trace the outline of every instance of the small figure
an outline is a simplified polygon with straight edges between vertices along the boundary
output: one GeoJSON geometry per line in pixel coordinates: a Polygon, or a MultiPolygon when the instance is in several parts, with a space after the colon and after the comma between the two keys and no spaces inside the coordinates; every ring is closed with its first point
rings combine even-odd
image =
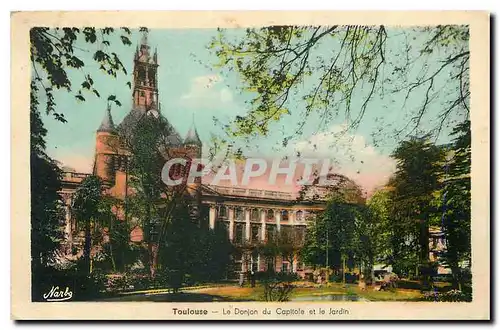
{"type": "Polygon", "coordinates": [[[243,287],[244,281],[244,273],[242,272],[240,272],[239,279],[239,286],[242,287],[243,287]]]}
{"type": "Polygon", "coordinates": [[[252,269],[251,272],[251,287],[254,288],[255,286],[255,281],[256,283],[255,277],[255,273],[252,269]]]}
{"type": "Polygon", "coordinates": [[[317,281],[320,287],[321,285],[322,287],[323,280],[321,275],[319,275],[317,281]]]}

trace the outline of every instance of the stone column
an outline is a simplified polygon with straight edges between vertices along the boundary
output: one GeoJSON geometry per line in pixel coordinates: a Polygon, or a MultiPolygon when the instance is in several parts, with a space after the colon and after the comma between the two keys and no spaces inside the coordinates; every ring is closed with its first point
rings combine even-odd
{"type": "Polygon", "coordinates": [[[265,241],[266,239],[266,212],[264,210],[260,210],[261,214],[261,241],[265,241]]]}
{"type": "Polygon", "coordinates": [[[209,216],[209,225],[212,230],[215,228],[216,214],[217,214],[216,210],[216,206],[214,205],[210,205],[209,216]]]}
{"type": "Polygon", "coordinates": [[[249,242],[251,238],[251,231],[250,214],[250,210],[249,208],[245,208],[244,210],[245,216],[245,238],[247,242],[249,242]]]}
{"type": "Polygon", "coordinates": [[[67,204],[65,208],[65,236],[66,243],[67,243],[68,251],[70,254],[73,245],[72,230],[72,226],[73,218],[72,220],[71,214],[70,201],[67,201],[67,204]]]}
{"type": "Polygon", "coordinates": [[[289,223],[292,225],[294,225],[296,217],[296,211],[294,210],[290,210],[289,213],[289,223]]]}
{"type": "Polygon", "coordinates": [[[275,210],[274,212],[276,224],[277,229],[278,233],[280,230],[281,214],[281,210],[275,210]]]}
{"type": "Polygon", "coordinates": [[[258,270],[261,271],[265,271],[266,269],[266,261],[264,256],[260,254],[259,255],[259,266],[258,270]]]}
{"type": "Polygon", "coordinates": [[[229,237],[230,241],[233,241],[234,233],[234,211],[233,207],[228,207],[229,228],[229,237]]]}
{"type": "Polygon", "coordinates": [[[248,267],[249,257],[246,251],[242,252],[242,272],[246,273],[248,271],[248,267]]]}
{"type": "Polygon", "coordinates": [[[293,261],[292,268],[292,272],[296,272],[297,270],[297,256],[294,252],[293,261]]]}

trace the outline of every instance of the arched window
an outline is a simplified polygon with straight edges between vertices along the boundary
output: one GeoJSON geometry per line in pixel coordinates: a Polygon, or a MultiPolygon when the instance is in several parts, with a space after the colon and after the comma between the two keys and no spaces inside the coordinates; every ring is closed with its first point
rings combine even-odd
{"type": "Polygon", "coordinates": [[[268,209],[266,212],[266,221],[269,222],[273,222],[275,221],[275,217],[274,210],[272,209],[268,209]]]}
{"type": "Polygon", "coordinates": [[[227,208],[224,206],[220,206],[219,209],[219,218],[222,219],[226,219],[227,217],[227,208]]]}
{"type": "Polygon", "coordinates": [[[237,207],[235,210],[235,219],[240,221],[244,221],[245,220],[245,216],[244,211],[241,207],[237,207]]]}
{"type": "Polygon", "coordinates": [[[300,222],[303,221],[304,221],[304,215],[303,211],[300,210],[296,212],[296,220],[300,222]]]}
{"type": "Polygon", "coordinates": [[[148,72],[148,80],[150,85],[154,86],[155,78],[155,71],[152,69],[151,68],[148,72]]]}
{"type": "Polygon", "coordinates": [[[260,213],[258,209],[251,209],[250,211],[251,213],[250,218],[251,216],[251,221],[255,222],[259,222],[260,220],[260,213]]]}
{"type": "Polygon", "coordinates": [[[288,221],[289,219],[289,214],[287,210],[283,210],[281,213],[282,217],[281,219],[284,221],[288,221]]]}
{"type": "Polygon", "coordinates": [[[140,82],[144,82],[146,78],[146,73],[145,69],[141,67],[141,68],[138,69],[137,77],[140,82]]]}

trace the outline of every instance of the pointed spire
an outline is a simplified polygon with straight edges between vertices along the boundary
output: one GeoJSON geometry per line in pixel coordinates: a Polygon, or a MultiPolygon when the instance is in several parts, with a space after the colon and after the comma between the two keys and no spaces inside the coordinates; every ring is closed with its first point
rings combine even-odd
{"type": "Polygon", "coordinates": [[[146,29],[142,31],[142,34],[141,45],[148,45],[148,30],[146,29]]]}
{"type": "Polygon", "coordinates": [[[184,144],[187,145],[193,145],[201,147],[202,145],[202,143],[200,139],[197,131],[195,125],[194,117],[194,113],[193,112],[192,123],[191,127],[189,130],[184,141],[184,144]]]}
{"type": "Polygon", "coordinates": [[[155,47],[153,58],[154,63],[157,64],[158,64],[157,51],[157,47],[155,47]]]}
{"type": "Polygon", "coordinates": [[[107,109],[100,126],[97,131],[98,132],[113,132],[115,129],[111,113],[111,106],[109,102],[108,101],[107,109]]]}
{"type": "Polygon", "coordinates": [[[140,55],[139,52],[139,47],[137,44],[136,48],[135,57],[134,55],[134,60],[138,60],[140,55]]]}

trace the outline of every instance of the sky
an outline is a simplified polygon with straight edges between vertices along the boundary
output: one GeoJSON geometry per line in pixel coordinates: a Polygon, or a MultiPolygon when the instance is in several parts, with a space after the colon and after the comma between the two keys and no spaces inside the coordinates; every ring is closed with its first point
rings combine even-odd
{"type": "MultiPolygon", "coordinates": [[[[212,134],[216,136],[222,134],[221,128],[213,124],[213,116],[225,122],[247,111],[245,100],[251,96],[237,92],[238,76],[226,76],[212,67],[217,58],[206,48],[215,33],[216,29],[165,30],[150,30],[148,40],[152,49],[157,48],[159,65],[159,98],[162,113],[184,137],[192,123],[193,118],[206,152],[212,134]]],[[[358,130],[344,133],[345,119],[341,117],[321,126],[321,117],[313,114],[306,124],[303,136],[298,137],[285,148],[280,144],[286,132],[294,128],[303,104],[295,100],[289,107],[292,114],[272,126],[272,133],[268,136],[255,139],[245,153],[250,156],[261,156],[268,159],[293,155],[299,150],[303,156],[326,157],[335,159],[335,171],[347,175],[369,192],[384,184],[395,169],[395,161],[389,156],[397,142],[389,136],[375,144],[371,136],[380,125],[380,116],[385,119],[384,125],[401,125],[408,120],[401,109],[402,96],[390,96],[389,102],[381,96],[376,96],[369,106],[369,110],[358,130]]],[[[116,37],[110,37],[112,51],[117,53],[127,70],[127,75],[122,74],[115,79],[100,73],[91,57],[100,45],[89,45],[77,40],[77,54],[86,64],[84,70],[70,71],[70,79],[75,87],[83,81],[84,74],[91,73],[102,98],[88,93],[85,102],[78,102],[72,94],[62,91],[55,93],[58,111],[64,113],[68,123],[61,123],[48,116],[44,116],[44,123],[48,131],[47,142],[47,153],[63,164],[80,172],[91,173],[94,156],[96,132],[105,113],[107,96],[114,94],[122,103],[121,107],[113,105],[111,111],[115,124],[119,124],[132,107],[131,90],[126,84],[131,78],[133,67],[133,54],[142,34],[133,29],[132,46],[123,46],[116,37]]],[[[391,38],[388,45],[398,54],[401,39],[391,38]]],[[[287,190],[288,188],[278,185],[267,187],[261,182],[256,185],[254,181],[254,187],[276,190],[287,190]]],[[[445,131],[439,142],[448,142],[449,138],[445,131]]],[[[409,101],[418,104],[420,95],[409,101]]],[[[355,98],[353,106],[360,106],[360,101],[355,98]]],[[[236,36],[243,31],[233,31],[236,36]]]]}

